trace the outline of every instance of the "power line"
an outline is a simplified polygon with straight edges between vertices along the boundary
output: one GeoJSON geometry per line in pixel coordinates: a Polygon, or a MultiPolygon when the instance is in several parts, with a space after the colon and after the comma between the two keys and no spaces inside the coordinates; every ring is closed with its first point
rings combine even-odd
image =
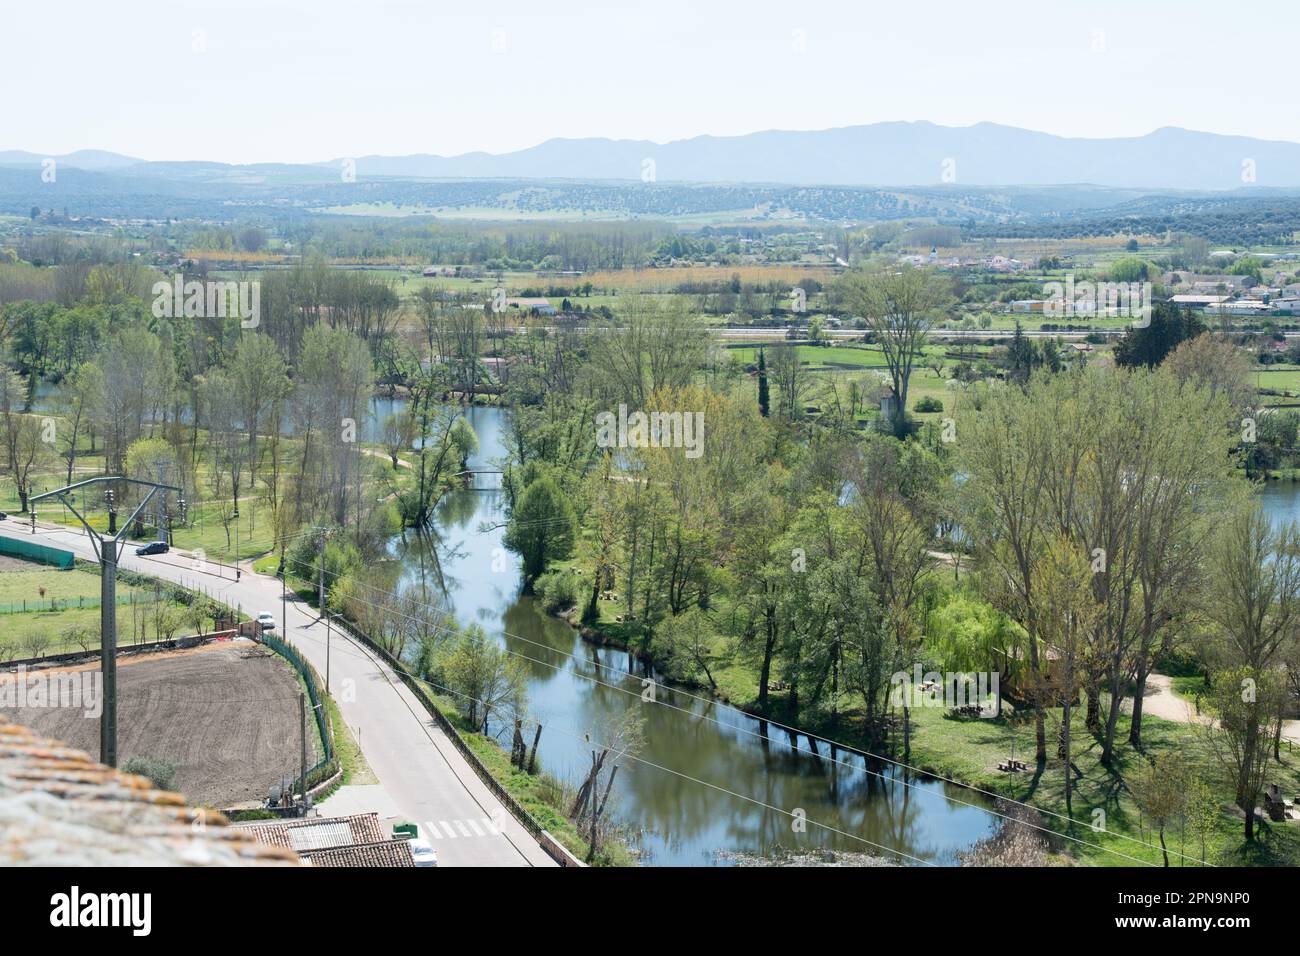
{"type": "MultiPolygon", "coordinates": [[[[905,770],[968,789],[994,799],[998,799],[1081,826],[1091,826],[1067,816],[1033,806],[1004,795],[966,785],[934,773],[921,770],[896,760],[850,746],[765,718],[754,718],[762,719],[795,735],[795,740],[791,746],[796,751],[831,761],[848,769],[873,775],[887,782],[893,781],[910,788],[916,788],[916,784],[898,777],[890,777],[866,767],[858,767],[831,756],[823,757],[818,751],[800,748],[796,736],[800,734],[861,755],[865,758],[873,758],[905,770]]],[[[941,793],[921,788],[919,793],[935,795],[956,804],[987,812],[1004,820],[1027,826],[1045,833],[1059,836],[1083,846],[1114,854],[1136,863],[1155,865],[1117,850],[1071,836],[1067,834],[941,793]]],[[[574,675],[598,685],[641,699],[637,692],[608,683],[575,670],[574,675]]],[[[579,658],[507,631],[501,630],[503,635],[561,655],[578,663],[579,658]]],[[[716,718],[706,714],[697,714],[684,708],[653,698],[650,702],[662,705],[692,717],[698,717],[723,726],[716,718]]],[[[559,670],[560,666],[502,647],[503,651],[526,661],[559,670]]],[[[354,596],[352,600],[412,621],[418,620],[395,609],[386,608],[354,596]]],[[[716,705],[717,702],[672,687],[674,692],[708,705],[716,705]]],[[[1153,845],[1126,835],[1112,833],[1108,835],[1136,843],[1151,850],[1159,849],[1153,845]]],[[[428,622],[419,622],[433,629],[456,632],[456,626],[428,622]]],[[[637,675],[595,662],[596,666],[635,678],[637,675]]],[[[763,740],[762,734],[744,727],[737,727],[741,732],[763,740]]],[[[422,605],[432,610],[447,614],[449,609],[422,605]]],[[[1177,853],[1182,858],[1201,862],[1185,854],[1177,853]]],[[[358,582],[361,586],[376,590],[373,586],[358,582]]]]}
{"type": "MultiPolygon", "coordinates": [[[[1034,806],[1008,796],[959,782],[933,772],[925,771],[889,757],[844,744],[768,718],[756,718],[786,731],[795,737],[790,746],[794,751],[829,760],[848,769],[873,775],[885,781],[894,781],[925,794],[937,795],[951,803],[984,811],[1008,822],[1014,822],[1047,834],[1056,835],[1086,847],[1114,854],[1132,862],[1155,865],[1120,851],[1064,833],[932,790],[917,788],[916,784],[900,777],[890,777],[864,766],[857,767],[838,758],[799,746],[798,735],[884,763],[915,774],[965,788],[994,800],[1003,800],[1072,825],[1092,827],[1067,815],[1034,806]]],[[[359,603],[435,630],[456,633],[459,626],[421,620],[397,610],[353,596],[359,603]]],[[[579,662],[586,660],[502,629],[502,635],[579,662]]],[[[574,675],[590,682],[640,699],[640,694],[574,670],[574,675]]],[[[722,726],[722,722],[707,714],[699,714],[656,698],[651,700],[692,717],[699,717],[722,726]]],[[[558,665],[503,647],[504,652],[531,663],[560,670],[558,665]]],[[[1122,834],[1105,831],[1110,836],[1154,850],[1159,848],[1142,840],[1122,834]]],[[[693,694],[678,688],[672,688],[673,692],[706,705],[716,705],[716,701],[693,694]]],[[[448,605],[432,605],[417,601],[417,605],[444,616],[449,616],[453,609],[448,605]]],[[[635,674],[594,660],[594,664],[600,669],[635,678],[635,674]]],[[[294,540],[317,533],[309,529],[286,536],[283,540],[294,540]]],[[[764,740],[763,733],[744,727],[737,727],[743,734],[764,740]]],[[[1212,865],[1174,850],[1176,856],[1203,865],[1212,865]]],[[[382,589],[358,580],[359,587],[379,593],[382,589]]],[[[285,561],[301,568],[305,563],[286,555],[285,561]]],[[[334,578],[340,577],[339,572],[326,569],[324,573],[334,578]]]]}
{"type": "MultiPolygon", "coordinates": [[[[624,751],[619,756],[729,795],[764,808],[796,818],[795,813],[673,769],[624,751]]],[[[936,864],[895,848],[885,846],[805,816],[807,822],[826,830],[860,842],[877,849],[897,855],[927,866],[935,866],[936,864]]],[[[522,721],[528,721],[527,716],[505,708],[492,708],[483,700],[407,673],[409,677],[419,683],[480,703],[488,710],[495,710],[522,721]]],[[[590,739],[586,736],[579,737],[575,732],[548,722],[545,726],[585,744],[590,739]]]]}

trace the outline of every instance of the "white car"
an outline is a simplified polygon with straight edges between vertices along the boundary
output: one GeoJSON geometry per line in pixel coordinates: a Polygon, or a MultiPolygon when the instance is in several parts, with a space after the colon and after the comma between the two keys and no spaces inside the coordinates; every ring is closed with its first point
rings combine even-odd
{"type": "Polygon", "coordinates": [[[408,840],[416,867],[438,867],[436,851],[432,848],[428,841],[420,838],[408,840]]]}
{"type": "Polygon", "coordinates": [[[271,630],[275,629],[275,620],[271,613],[267,612],[263,612],[257,616],[257,622],[263,630],[271,630]]]}

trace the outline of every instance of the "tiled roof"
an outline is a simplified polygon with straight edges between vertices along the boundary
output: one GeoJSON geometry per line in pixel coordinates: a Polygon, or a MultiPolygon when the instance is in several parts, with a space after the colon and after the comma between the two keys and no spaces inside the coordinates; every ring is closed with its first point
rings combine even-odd
{"type": "Polygon", "coordinates": [[[118,772],[55,740],[38,737],[28,729],[0,718],[0,865],[292,865],[297,859],[293,851],[257,842],[214,811],[189,807],[181,795],[157,790],[146,778],[118,772]]]}
{"type": "Polygon", "coordinates": [[[388,838],[379,822],[377,814],[372,812],[341,817],[315,818],[241,823],[234,825],[260,843],[281,847],[300,852],[340,846],[382,842],[388,838]]]}
{"type": "Polygon", "coordinates": [[[414,859],[408,840],[388,840],[380,842],[351,845],[302,853],[303,862],[314,867],[345,867],[386,868],[415,867],[414,859]]]}

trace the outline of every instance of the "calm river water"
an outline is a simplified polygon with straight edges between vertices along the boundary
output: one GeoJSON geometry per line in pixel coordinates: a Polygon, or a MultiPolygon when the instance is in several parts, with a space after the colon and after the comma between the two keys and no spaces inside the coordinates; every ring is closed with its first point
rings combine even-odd
{"type": "MultiPolygon", "coordinates": [[[[996,818],[983,809],[953,802],[982,803],[974,793],[930,781],[909,780],[910,788],[885,767],[878,774],[865,772],[861,756],[819,744],[816,756],[808,737],[799,736],[797,746],[783,729],[767,726],[731,706],[659,687],[657,706],[640,702],[645,669],[625,653],[591,646],[566,624],[543,613],[530,597],[522,596],[518,559],[502,548],[503,530],[481,530],[504,521],[504,495],[495,486],[454,492],[439,509],[437,561],[413,538],[398,544],[409,586],[428,586],[431,600],[449,605],[460,622],[478,622],[511,651],[527,659],[529,712],[544,724],[538,759],[547,772],[575,784],[590,764],[590,747],[581,738],[598,732],[629,707],[640,707],[645,717],[645,742],[638,760],[622,760],[610,806],[638,834],[645,864],[706,865],[725,863],[717,851],[767,852],[773,847],[827,847],[893,857],[871,844],[894,849],[928,862],[953,865],[957,853],[993,831],[996,818]],[[789,812],[802,807],[809,821],[806,834],[793,834],[789,812]]],[[[501,442],[506,413],[494,408],[471,408],[466,412],[482,443],[473,466],[488,469],[505,453],[501,442]]]]}

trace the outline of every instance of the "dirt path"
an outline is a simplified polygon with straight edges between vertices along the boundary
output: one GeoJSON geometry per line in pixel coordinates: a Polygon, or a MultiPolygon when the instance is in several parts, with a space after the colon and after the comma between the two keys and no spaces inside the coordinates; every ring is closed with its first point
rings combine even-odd
{"type": "MultiPolygon", "coordinates": [[[[1175,694],[1172,688],[1172,678],[1167,675],[1153,673],[1148,676],[1146,692],[1143,701],[1143,712],[1170,721],[1189,724],[1209,725],[1213,723],[1213,718],[1203,713],[1197,715],[1194,701],[1189,701],[1175,694]]],[[[1285,720],[1283,727],[1283,739],[1300,744],[1300,720],[1285,720]]],[[[1131,709],[1131,703],[1126,703],[1126,707],[1131,709]]]]}
{"type": "MultiPolygon", "coordinates": [[[[391,465],[392,461],[392,457],[383,452],[371,449],[363,448],[360,451],[367,456],[383,460],[391,465]]],[[[411,469],[415,466],[409,461],[399,457],[397,460],[399,468],[411,469]]]]}

